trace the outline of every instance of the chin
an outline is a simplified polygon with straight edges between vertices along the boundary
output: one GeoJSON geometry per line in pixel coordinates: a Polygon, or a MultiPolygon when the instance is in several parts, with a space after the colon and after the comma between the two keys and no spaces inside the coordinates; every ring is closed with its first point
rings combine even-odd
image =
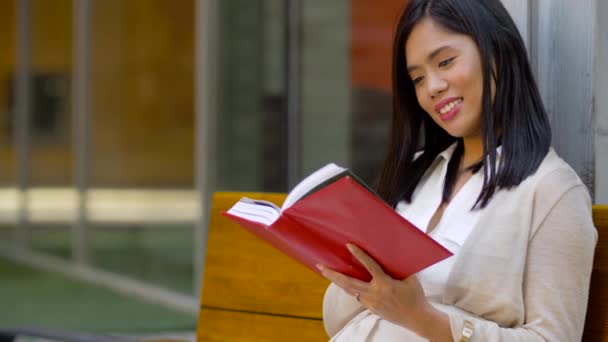
{"type": "Polygon", "coordinates": [[[450,129],[445,127],[443,127],[444,131],[451,136],[455,138],[462,138],[466,136],[466,133],[462,131],[464,130],[454,129],[455,128],[450,129]]]}
{"type": "MultiPolygon", "coordinates": [[[[472,129],[471,127],[465,127],[469,125],[450,125],[449,127],[443,126],[442,128],[451,136],[457,138],[467,138],[475,136],[481,136],[481,130],[472,129]]],[[[454,124],[456,124],[455,121],[454,124]]]]}

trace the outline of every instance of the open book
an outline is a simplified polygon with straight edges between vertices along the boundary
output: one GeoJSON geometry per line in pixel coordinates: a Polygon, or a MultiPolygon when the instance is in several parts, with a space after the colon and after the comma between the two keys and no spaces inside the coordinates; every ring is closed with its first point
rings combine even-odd
{"type": "Polygon", "coordinates": [[[304,179],[289,193],[281,207],[267,201],[243,198],[224,214],[287,255],[318,273],[317,264],[322,264],[341,273],[366,281],[370,280],[371,276],[367,271],[350,253],[346,247],[347,242],[358,246],[378,262],[387,274],[396,279],[403,279],[453,254],[397,213],[374,192],[347,169],[332,164],[328,164],[304,179]]]}

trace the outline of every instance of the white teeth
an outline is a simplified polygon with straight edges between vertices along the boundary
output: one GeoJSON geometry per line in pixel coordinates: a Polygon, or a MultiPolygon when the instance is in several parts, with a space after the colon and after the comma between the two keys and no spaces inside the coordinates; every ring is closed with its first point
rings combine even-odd
{"type": "Polygon", "coordinates": [[[445,114],[450,111],[457,105],[462,102],[462,99],[459,98],[459,99],[453,101],[447,104],[443,107],[441,108],[439,112],[442,114],[445,114]]]}

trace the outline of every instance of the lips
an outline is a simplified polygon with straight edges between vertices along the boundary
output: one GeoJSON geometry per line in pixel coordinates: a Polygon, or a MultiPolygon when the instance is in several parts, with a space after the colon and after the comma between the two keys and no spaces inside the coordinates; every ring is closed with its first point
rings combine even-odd
{"type": "Polygon", "coordinates": [[[439,118],[443,121],[448,121],[455,117],[460,111],[462,107],[462,101],[457,101],[459,102],[451,102],[455,104],[451,106],[444,107],[443,112],[444,113],[440,113],[439,118]]]}
{"type": "Polygon", "coordinates": [[[458,101],[462,101],[462,98],[460,97],[450,97],[446,98],[437,103],[434,108],[436,112],[441,114],[441,109],[452,102],[458,101]]]}

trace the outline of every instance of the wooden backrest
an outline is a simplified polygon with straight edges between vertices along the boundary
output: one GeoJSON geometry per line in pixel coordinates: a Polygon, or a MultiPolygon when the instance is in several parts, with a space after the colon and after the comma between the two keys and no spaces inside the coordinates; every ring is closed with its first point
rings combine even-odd
{"type": "Polygon", "coordinates": [[[608,341],[608,205],[597,205],[593,207],[593,215],[594,223],[598,231],[599,238],[596,248],[593,268],[591,281],[590,296],[589,300],[584,333],[582,341],[589,342],[593,342],[608,341]]]}
{"type": "Polygon", "coordinates": [[[323,341],[328,339],[322,324],[322,296],[329,282],[303,266],[293,261],[228,219],[220,215],[221,211],[227,210],[243,196],[252,198],[268,200],[280,205],[285,198],[285,194],[251,193],[216,193],[213,198],[207,246],[207,253],[202,295],[200,303],[201,307],[197,331],[198,341],[323,341]]]}

